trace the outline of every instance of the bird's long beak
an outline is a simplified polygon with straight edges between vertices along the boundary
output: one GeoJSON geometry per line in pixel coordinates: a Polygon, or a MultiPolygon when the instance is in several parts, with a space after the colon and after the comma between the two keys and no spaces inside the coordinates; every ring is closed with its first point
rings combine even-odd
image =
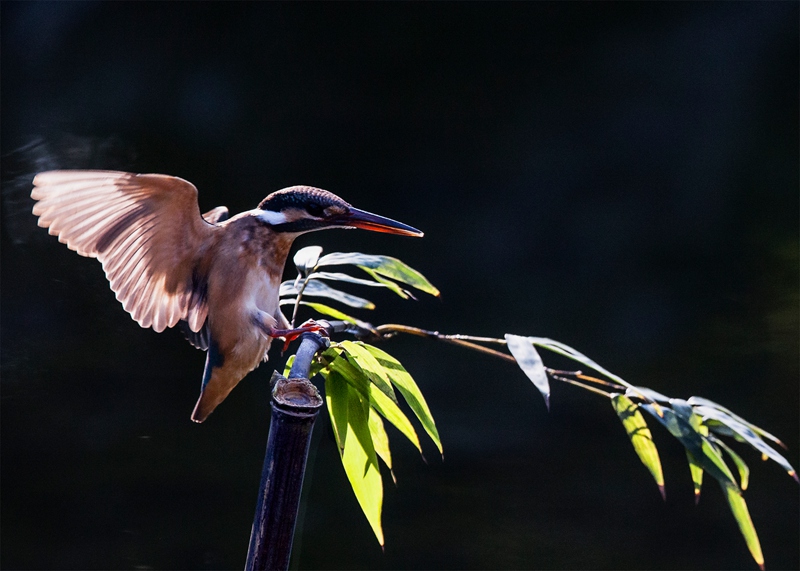
{"type": "Polygon", "coordinates": [[[397,221],[361,210],[350,206],[348,214],[344,215],[341,219],[343,225],[379,232],[417,237],[421,237],[425,234],[419,230],[410,226],[397,221]]]}

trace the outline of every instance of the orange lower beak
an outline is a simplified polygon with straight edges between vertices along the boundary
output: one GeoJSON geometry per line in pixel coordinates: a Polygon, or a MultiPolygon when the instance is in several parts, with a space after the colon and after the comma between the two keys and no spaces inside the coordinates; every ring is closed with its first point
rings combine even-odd
{"type": "Polygon", "coordinates": [[[367,212],[356,208],[350,207],[348,214],[342,217],[342,221],[343,225],[379,232],[401,235],[420,237],[424,235],[420,230],[394,220],[367,212]]]}

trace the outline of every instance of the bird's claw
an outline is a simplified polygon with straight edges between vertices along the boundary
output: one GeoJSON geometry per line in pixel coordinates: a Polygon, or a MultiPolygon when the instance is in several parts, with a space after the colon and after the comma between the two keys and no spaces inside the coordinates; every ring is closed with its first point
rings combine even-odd
{"type": "Polygon", "coordinates": [[[325,327],[312,319],[309,319],[297,328],[281,330],[276,329],[272,331],[270,335],[273,337],[279,337],[284,339],[283,352],[287,350],[290,344],[304,333],[309,332],[318,332],[325,337],[329,337],[329,334],[325,327]]]}

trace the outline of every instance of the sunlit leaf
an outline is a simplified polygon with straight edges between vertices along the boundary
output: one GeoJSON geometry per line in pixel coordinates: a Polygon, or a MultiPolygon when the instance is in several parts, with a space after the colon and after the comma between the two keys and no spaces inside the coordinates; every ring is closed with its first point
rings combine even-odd
{"type": "MultiPolygon", "coordinates": [[[[669,403],[676,414],[689,423],[691,427],[703,437],[707,437],[709,432],[707,427],[703,425],[700,418],[694,413],[692,408],[685,400],[679,399],[669,399],[669,403]]],[[[695,504],[699,503],[702,490],[703,478],[704,471],[701,464],[695,457],[687,447],[686,454],[693,483],[694,491],[695,504]]]]}
{"type": "Polygon", "coordinates": [[[383,422],[379,414],[374,408],[369,407],[369,429],[375,450],[378,455],[389,469],[394,482],[396,485],[396,479],[392,469],[392,462],[388,436],[385,430],[383,422]]]}
{"type": "Polygon", "coordinates": [[[640,398],[645,397],[649,400],[661,403],[669,403],[670,398],[654,390],[645,387],[637,386],[636,387],[627,389],[625,395],[631,397],[631,396],[640,398]]]}
{"type": "MultiPolygon", "coordinates": [[[[349,294],[333,288],[320,281],[313,280],[308,282],[303,292],[303,296],[320,297],[326,297],[352,307],[374,309],[375,305],[370,301],[360,297],[349,294]]],[[[293,281],[284,281],[280,287],[280,296],[297,295],[300,291],[293,281]]]]}
{"type": "Polygon", "coordinates": [[[382,277],[375,271],[365,266],[359,266],[362,270],[366,272],[378,283],[389,289],[405,300],[411,297],[410,293],[398,286],[397,283],[382,277]]]}
{"type": "Polygon", "coordinates": [[[550,388],[549,383],[542,360],[529,338],[510,334],[505,334],[505,338],[509,350],[516,360],[518,365],[543,396],[547,408],[549,409],[550,388]]]}
{"type": "Polygon", "coordinates": [[[505,337],[508,348],[522,371],[528,377],[544,398],[544,403],[548,410],[550,410],[550,385],[539,353],[533,345],[528,337],[523,337],[506,333],[505,337]]]}
{"type": "Polygon", "coordinates": [[[578,362],[603,374],[608,378],[617,382],[631,389],[635,389],[635,387],[617,375],[612,373],[585,355],[571,347],[560,342],[551,339],[538,337],[528,337],[528,340],[535,345],[544,348],[578,362]]]}
{"type": "Polygon", "coordinates": [[[404,299],[408,299],[409,294],[395,283],[380,276],[375,271],[368,268],[359,266],[363,270],[367,272],[373,279],[369,280],[352,276],[348,274],[336,272],[315,272],[307,278],[311,280],[318,279],[324,280],[340,281],[373,287],[383,287],[389,289],[404,299]]]}
{"type": "Polygon", "coordinates": [[[729,456],[736,466],[740,476],[740,487],[743,491],[747,489],[749,482],[749,475],[750,471],[748,466],[740,456],[726,444],[722,440],[711,437],[713,443],[721,447],[729,456]]]}
{"type": "Polygon", "coordinates": [[[651,473],[662,495],[665,499],[665,482],[658,452],[649,429],[636,404],[627,397],[620,394],[612,394],[611,399],[612,405],[623,425],[640,460],[651,473]]]}
{"type": "Polygon", "coordinates": [[[347,421],[341,456],[345,471],[358,501],[380,544],[385,544],[381,524],[381,517],[383,493],[382,480],[377,462],[377,458],[369,428],[369,402],[357,391],[348,384],[346,388],[347,392],[347,421]]]}
{"type": "Polygon", "coordinates": [[[292,354],[287,360],[284,369],[283,376],[288,378],[290,371],[296,357],[296,355],[292,354]]]}
{"type": "Polygon", "coordinates": [[[759,540],[745,501],[739,489],[734,486],[720,482],[729,504],[729,505],[752,556],[762,571],[764,570],[764,559],[759,540]]]}
{"type": "Polygon", "coordinates": [[[396,403],[397,399],[386,371],[373,355],[360,343],[353,342],[348,340],[338,344],[348,355],[349,360],[363,371],[372,382],[387,396],[396,403]]]}
{"type": "Polygon", "coordinates": [[[396,258],[378,255],[369,255],[356,252],[352,253],[334,253],[323,256],[318,263],[318,267],[349,264],[366,267],[381,275],[411,286],[435,296],[440,296],[439,291],[420,273],[396,258]]]}
{"type": "Polygon", "coordinates": [[[674,412],[682,419],[689,423],[694,430],[699,432],[703,435],[707,435],[707,428],[705,431],[701,431],[702,427],[702,422],[700,417],[695,414],[693,409],[686,400],[674,398],[670,398],[668,402],[674,412]]]}
{"type": "Polygon", "coordinates": [[[338,448],[341,454],[344,447],[344,443],[347,433],[348,406],[347,401],[349,396],[348,383],[341,375],[334,371],[329,371],[325,376],[325,393],[326,403],[338,448]]]}
{"type": "Polygon", "coordinates": [[[693,406],[704,406],[718,410],[736,420],[742,424],[748,427],[754,432],[760,436],[774,442],[785,449],[787,448],[785,444],[776,437],[765,430],[753,424],[741,417],[737,415],[725,407],[711,400],[700,397],[693,396],[686,401],[693,406]]]}
{"type": "Polygon", "coordinates": [[[383,490],[372,438],[373,431],[367,401],[340,375],[334,371],[328,371],[325,377],[325,395],[332,426],[343,466],[354,493],[380,544],[384,543],[381,525],[381,513],[383,490]]]}
{"type": "Polygon", "coordinates": [[[698,504],[701,496],[704,472],[702,467],[691,452],[687,449],[685,450],[690,469],[694,492],[695,504],[698,504]]]}
{"type": "Polygon", "coordinates": [[[363,371],[349,362],[344,356],[338,356],[329,365],[330,369],[339,373],[356,390],[363,396],[368,399],[370,404],[385,418],[395,426],[422,453],[418,437],[411,423],[395,402],[388,397],[372,383],[363,371]]]}
{"type": "MultiPolygon", "coordinates": [[[[301,301],[300,305],[306,306],[323,315],[351,323],[355,324],[364,323],[359,320],[340,311],[324,304],[312,302],[307,302],[301,301]]],[[[294,305],[296,298],[288,298],[280,301],[280,305],[294,305]]]]}
{"type": "Polygon", "coordinates": [[[399,391],[419,420],[426,432],[442,454],[443,450],[436,425],[426,401],[415,381],[397,359],[377,347],[367,344],[362,345],[378,360],[394,385],[399,391]]]}
{"type": "Polygon", "coordinates": [[[708,440],[701,434],[686,420],[682,418],[671,409],[666,407],[661,407],[662,416],[658,414],[653,404],[647,403],[640,406],[646,410],[662,424],[663,424],[672,435],[679,440],[692,455],[695,462],[713,477],[721,482],[729,482],[733,485],[738,487],[730,470],[708,440]]]}
{"type": "Polygon", "coordinates": [[[702,421],[710,430],[716,434],[732,438],[739,442],[746,443],[745,439],[724,424],[715,420],[707,418],[702,421]]]}
{"type": "Polygon", "coordinates": [[[317,264],[319,257],[323,250],[321,246],[308,246],[297,251],[293,259],[293,261],[298,271],[302,276],[306,276],[313,271],[317,264]]]}
{"type": "Polygon", "coordinates": [[[724,424],[733,431],[741,436],[749,444],[764,455],[773,460],[783,467],[796,481],[800,482],[794,469],[785,458],[765,442],[748,426],[737,420],[728,414],[717,408],[713,408],[708,406],[701,405],[693,407],[697,414],[704,418],[711,418],[724,424]]]}
{"type": "Polygon", "coordinates": [[[336,281],[340,281],[373,287],[386,287],[385,285],[379,282],[355,277],[348,274],[335,272],[315,272],[309,276],[309,279],[318,279],[336,281]]]}

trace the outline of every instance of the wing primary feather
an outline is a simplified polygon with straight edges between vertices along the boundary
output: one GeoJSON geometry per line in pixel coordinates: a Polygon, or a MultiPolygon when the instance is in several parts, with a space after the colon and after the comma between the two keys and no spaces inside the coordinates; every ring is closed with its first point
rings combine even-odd
{"type": "Polygon", "coordinates": [[[96,242],[95,249],[99,254],[104,252],[138,219],[150,214],[150,210],[145,204],[138,204],[137,207],[116,220],[102,235],[96,242]]]}
{"type": "Polygon", "coordinates": [[[106,208],[112,208],[114,204],[122,204],[136,202],[118,193],[111,193],[106,196],[87,193],[82,195],[73,197],[69,196],[60,196],[56,198],[46,198],[37,203],[35,209],[34,213],[38,215],[51,216],[61,213],[76,214],[81,214],[86,210],[95,206],[106,208]]]}
{"type": "Polygon", "coordinates": [[[142,243],[136,253],[138,257],[132,257],[131,261],[125,267],[124,272],[117,275],[112,283],[112,288],[117,293],[120,300],[128,299],[138,285],[143,273],[147,271],[146,254],[146,246],[151,237],[148,236],[142,243]]]}
{"type": "MultiPolygon", "coordinates": [[[[70,248],[85,256],[96,257],[101,263],[111,286],[122,305],[141,326],[161,330],[184,319],[192,332],[202,329],[207,317],[205,277],[197,274],[196,256],[213,251],[216,238],[224,227],[208,223],[201,215],[197,201],[197,188],[181,178],[151,174],[135,174],[117,171],[48,171],[36,175],[31,195],[36,202],[33,211],[39,218],[38,223],[70,248]]],[[[220,207],[209,213],[214,221],[222,220],[228,211],[220,207]]]]}
{"type": "Polygon", "coordinates": [[[102,263],[108,279],[113,282],[113,278],[119,273],[124,275],[126,266],[133,260],[137,259],[136,253],[139,253],[142,245],[147,242],[148,235],[147,229],[142,227],[137,229],[129,235],[127,239],[118,247],[113,256],[106,258],[102,263]]]}
{"type": "MultiPolygon", "coordinates": [[[[50,228],[51,233],[58,233],[60,242],[67,244],[68,247],[87,257],[98,257],[98,253],[96,247],[97,237],[99,233],[103,232],[103,228],[99,223],[112,217],[106,212],[100,212],[90,221],[80,227],[69,228],[64,230],[59,229],[54,232],[51,231],[56,227],[55,224],[50,228]]],[[[118,216],[131,211],[134,207],[130,207],[114,213],[118,216]]]]}
{"type": "MultiPolygon", "coordinates": [[[[57,234],[66,235],[67,237],[81,233],[88,229],[96,229],[99,223],[109,218],[109,209],[109,205],[93,205],[92,207],[70,215],[53,219],[49,226],[52,234],[57,234]]],[[[119,201],[110,205],[112,207],[118,206],[122,209],[129,205],[124,201],[119,201]]],[[[40,220],[47,220],[43,216],[40,220]]],[[[117,213],[118,209],[112,212],[117,213]]]]}

